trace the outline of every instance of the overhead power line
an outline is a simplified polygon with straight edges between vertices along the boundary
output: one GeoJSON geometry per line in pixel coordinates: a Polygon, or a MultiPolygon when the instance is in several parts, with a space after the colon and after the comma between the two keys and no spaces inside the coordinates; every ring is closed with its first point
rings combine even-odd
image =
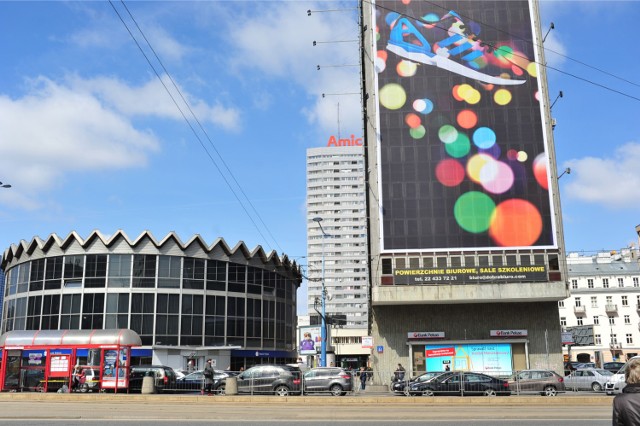
{"type": "Polygon", "coordinates": [[[180,97],[187,110],[205,137],[211,147],[215,152],[220,161],[244,198],[244,203],[219,165],[205,145],[202,139],[173,95],[165,83],[162,77],[132,32],[120,13],[111,0],[108,1],[131,37],[153,71],[176,107],[203,149],[220,174],[222,178],[231,191],[243,210],[258,232],[264,241],[269,244],[267,239],[245,205],[245,203],[249,205],[260,222],[278,248],[280,252],[284,252],[268,227],[227,164],[191,107],[189,103],[165,66],[129,9],[123,0],[121,2],[139,32],[143,38],[167,77],[180,97]]]}

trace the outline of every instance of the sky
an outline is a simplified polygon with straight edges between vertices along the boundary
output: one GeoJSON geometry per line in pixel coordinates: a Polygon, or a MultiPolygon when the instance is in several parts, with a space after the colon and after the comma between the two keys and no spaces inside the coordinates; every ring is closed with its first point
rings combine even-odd
{"type": "MultiPolygon", "coordinates": [[[[362,135],[356,2],[250,1],[4,2],[0,6],[0,181],[13,187],[0,190],[0,249],[54,233],[63,237],[74,231],[83,238],[96,229],[108,236],[122,229],[132,240],[148,229],[159,241],[172,230],[185,242],[198,233],[211,245],[220,236],[232,247],[242,240],[251,249],[258,246],[284,254],[306,268],[305,156],[307,148],[325,146],[330,136],[362,135]]],[[[558,170],[572,169],[560,179],[564,235],[567,251],[592,252],[621,249],[638,240],[634,227],[640,222],[640,81],[636,72],[640,65],[633,46],[640,1],[547,1],[540,2],[543,33],[554,23],[545,41],[549,95],[556,126],[554,133],[558,170]]],[[[297,297],[306,300],[305,284],[297,297]]],[[[306,312],[306,303],[299,303],[299,313],[306,312]]]]}

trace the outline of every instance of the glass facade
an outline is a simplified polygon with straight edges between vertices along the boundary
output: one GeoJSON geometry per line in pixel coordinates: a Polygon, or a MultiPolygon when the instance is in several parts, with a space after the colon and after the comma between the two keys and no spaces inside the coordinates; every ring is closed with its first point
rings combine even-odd
{"type": "Polygon", "coordinates": [[[295,349],[296,291],[300,281],[295,270],[286,266],[275,272],[273,264],[265,264],[264,268],[220,260],[183,256],[140,254],[75,254],[15,261],[6,267],[6,285],[2,294],[4,298],[1,331],[32,330],[130,328],[139,334],[144,345],[183,346],[221,346],[232,345],[250,349],[290,350],[295,349]]]}

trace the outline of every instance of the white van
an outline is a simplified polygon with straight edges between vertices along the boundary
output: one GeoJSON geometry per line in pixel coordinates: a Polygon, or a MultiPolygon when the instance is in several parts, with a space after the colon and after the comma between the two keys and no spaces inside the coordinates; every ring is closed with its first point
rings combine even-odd
{"type": "MultiPolygon", "coordinates": [[[[613,395],[621,393],[623,388],[626,386],[625,377],[625,373],[627,365],[629,361],[627,361],[623,367],[609,379],[605,385],[605,391],[607,395],[613,395]]],[[[630,359],[640,359],[640,356],[636,356],[630,359]]]]}

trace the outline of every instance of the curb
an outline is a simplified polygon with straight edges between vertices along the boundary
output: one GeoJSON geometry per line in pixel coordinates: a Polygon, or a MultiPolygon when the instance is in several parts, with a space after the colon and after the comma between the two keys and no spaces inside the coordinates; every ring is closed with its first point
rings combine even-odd
{"type": "Polygon", "coordinates": [[[228,396],[174,395],[102,394],[12,393],[0,393],[0,402],[37,401],[55,403],[78,402],[82,401],[104,403],[130,403],[135,402],[160,403],[201,404],[262,404],[285,403],[295,405],[325,405],[330,406],[379,404],[400,406],[405,405],[458,406],[462,405],[483,406],[612,406],[612,398],[608,396],[562,396],[554,397],[532,396],[504,396],[492,397],[474,396],[462,397],[454,396],[418,397],[362,395],[340,397],[326,396],[292,396],[286,397],[270,396],[228,396]]]}

